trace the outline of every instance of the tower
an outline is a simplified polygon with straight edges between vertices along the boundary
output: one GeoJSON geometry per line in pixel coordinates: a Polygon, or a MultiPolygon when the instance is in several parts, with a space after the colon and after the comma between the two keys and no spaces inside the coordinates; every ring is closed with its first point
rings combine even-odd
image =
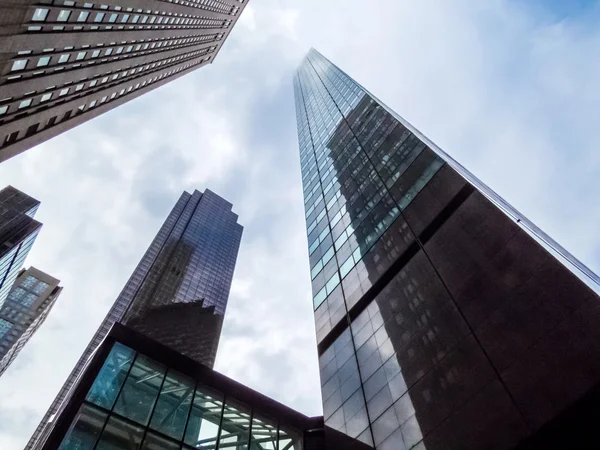
{"type": "Polygon", "coordinates": [[[0,309],[0,354],[0,377],[18,355],[27,342],[43,323],[54,305],[62,290],[59,285],[60,281],[33,267],[21,270],[4,304],[0,309]]]}
{"type": "Polygon", "coordinates": [[[33,219],[40,203],[36,200],[11,186],[8,186],[0,191],[0,307],[2,306],[20,270],[41,228],[42,224],[33,219]]]}
{"type": "Polygon", "coordinates": [[[237,215],[230,211],[233,205],[207,189],[204,193],[197,191],[182,194],[77,363],[27,445],[27,449],[40,449],[52,427],[52,421],[69,396],[90,359],[115,323],[123,323],[132,329],[140,331],[164,345],[209,367],[213,365],[242,233],[242,227],[237,222],[237,215]]]}
{"type": "Polygon", "coordinates": [[[487,449],[540,448],[561,442],[568,446],[595,437],[589,418],[598,416],[600,370],[599,323],[598,277],[434,144],[315,50],[310,51],[298,69],[294,82],[307,231],[325,424],[376,449],[487,449]]]}

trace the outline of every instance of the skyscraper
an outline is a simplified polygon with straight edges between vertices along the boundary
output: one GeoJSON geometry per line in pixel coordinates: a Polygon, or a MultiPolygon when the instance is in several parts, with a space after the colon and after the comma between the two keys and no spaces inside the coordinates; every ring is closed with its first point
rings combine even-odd
{"type": "Polygon", "coordinates": [[[0,162],[5,160],[78,125],[213,61],[246,5],[248,0],[108,0],[102,3],[65,0],[0,0],[0,156],[0,162]]]}
{"type": "Polygon", "coordinates": [[[42,224],[33,219],[40,203],[36,200],[11,186],[8,186],[0,191],[0,306],[1,308],[23,264],[25,259],[41,228],[42,224]]]}
{"type": "Polygon", "coordinates": [[[131,328],[146,333],[154,339],[178,352],[212,368],[220,333],[223,315],[225,311],[243,228],[237,222],[237,215],[232,212],[232,205],[208,189],[205,192],[183,193],[157,234],[65,383],[27,445],[27,449],[39,449],[51,428],[52,420],[71,391],[86,365],[113,325],[118,322],[126,324],[131,328]],[[156,320],[157,315],[163,316],[164,320],[156,320]]]}
{"type": "Polygon", "coordinates": [[[4,304],[0,309],[0,377],[14,360],[31,337],[43,323],[56,301],[62,289],[59,285],[60,281],[33,267],[21,270],[4,304]]]}
{"type": "Polygon", "coordinates": [[[600,313],[599,278],[465,169],[319,53],[311,49],[299,68],[294,82],[305,207],[325,424],[376,449],[462,450],[479,449],[588,448],[590,442],[597,446],[594,425],[600,418],[600,313]]]}

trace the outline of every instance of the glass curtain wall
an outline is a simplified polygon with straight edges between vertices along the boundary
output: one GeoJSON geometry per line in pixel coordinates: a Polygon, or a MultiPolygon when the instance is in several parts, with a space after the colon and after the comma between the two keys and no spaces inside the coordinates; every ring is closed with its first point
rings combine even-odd
{"type": "Polygon", "coordinates": [[[298,434],[253,410],[235,399],[218,392],[119,343],[115,343],[98,374],[68,432],[58,450],[173,450],[188,449],[269,450],[302,450],[302,442],[298,434]]]}

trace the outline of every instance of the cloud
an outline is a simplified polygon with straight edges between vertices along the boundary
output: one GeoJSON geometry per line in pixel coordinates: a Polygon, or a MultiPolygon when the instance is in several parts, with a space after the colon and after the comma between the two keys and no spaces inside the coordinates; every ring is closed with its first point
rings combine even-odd
{"type": "Polygon", "coordinates": [[[37,217],[45,224],[27,262],[61,279],[65,289],[48,320],[0,381],[0,449],[21,449],[183,189],[211,189],[231,201],[245,229],[217,362],[218,370],[305,413],[320,414],[320,397],[291,78],[307,49],[314,46],[455,157],[592,268],[600,271],[600,240],[597,236],[600,158],[596,148],[600,132],[596,124],[600,103],[600,65],[591,57],[600,51],[599,3],[581,1],[574,10],[548,9],[552,3],[491,0],[480,4],[465,0],[381,1],[377,8],[365,7],[365,2],[342,0],[317,1],[265,0],[252,1],[214,63],[0,165],[0,178],[43,201],[37,217]]]}

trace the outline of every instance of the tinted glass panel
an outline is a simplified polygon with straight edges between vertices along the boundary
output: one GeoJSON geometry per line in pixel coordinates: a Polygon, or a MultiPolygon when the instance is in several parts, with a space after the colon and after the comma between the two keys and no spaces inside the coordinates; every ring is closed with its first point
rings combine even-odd
{"type": "Polygon", "coordinates": [[[163,384],[151,422],[150,426],[154,429],[160,432],[181,441],[184,432],[194,390],[194,384],[192,380],[170,370],[163,384]]]}
{"type": "Polygon", "coordinates": [[[198,388],[195,393],[193,404],[191,409],[185,436],[185,443],[197,448],[206,449],[211,449],[215,448],[219,426],[223,405],[220,395],[212,393],[204,389],[198,388]]]}
{"type": "Polygon", "coordinates": [[[132,420],[145,425],[147,424],[163,381],[165,370],[164,366],[140,354],[136,360],[117,400],[114,411],[132,420]]]}
{"type": "Polygon", "coordinates": [[[86,400],[108,409],[111,409],[128,372],[135,354],[133,350],[118,343],[115,343],[88,394],[86,400]]]}
{"type": "Polygon", "coordinates": [[[251,437],[251,450],[277,450],[277,428],[272,421],[258,417],[254,417],[252,422],[251,437]]]}
{"type": "Polygon", "coordinates": [[[107,416],[105,413],[100,411],[93,407],[83,404],[68,432],[60,445],[59,450],[92,450],[101,431],[107,416]]]}
{"type": "Polygon", "coordinates": [[[137,450],[141,442],[143,434],[143,428],[140,426],[134,425],[113,416],[109,418],[109,419],[98,444],[95,450],[137,450]]]}
{"type": "Polygon", "coordinates": [[[146,436],[143,444],[141,450],[180,450],[180,444],[172,441],[164,437],[157,435],[153,433],[149,432],[146,436]]]}
{"type": "Polygon", "coordinates": [[[250,411],[246,406],[233,400],[227,400],[224,411],[222,422],[221,436],[219,442],[219,448],[226,448],[234,450],[246,450],[248,447],[248,443],[250,423],[250,411]]]}

